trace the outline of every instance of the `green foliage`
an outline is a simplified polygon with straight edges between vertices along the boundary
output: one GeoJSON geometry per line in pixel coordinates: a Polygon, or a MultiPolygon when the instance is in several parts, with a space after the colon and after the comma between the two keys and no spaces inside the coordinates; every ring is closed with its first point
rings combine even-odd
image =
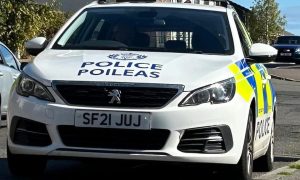
{"type": "Polygon", "coordinates": [[[47,39],[51,38],[67,19],[66,14],[58,10],[58,2],[55,0],[51,0],[50,3],[44,4],[38,4],[31,0],[0,0],[0,40],[4,43],[15,52],[19,51],[24,54],[24,42],[35,37],[40,36],[47,37],[47,39]]]}
{"type": "Polygon", "coordinates": [[[254,0],[254,4],[251,8],[251,10],[249,22],[249,30],[254,42],[259,42],[268,43],[268,44],[273,41],[284,32],[285,26],[287,21],[286,20],[285,16],[282,16],[280,11],[278,7],[278,2],[277,4],[275,0],[254,0]]]}
{"type": "Polygon", "coordinates": [[[279,173],[278,174],[278,175],[289,176],[291,176],[293,174],[289,172],[281,172],[279,173]]]}
{"type": "Polygon", "coordinates": [[[300,169],[300,163],[294,163],[288,166],[291,168],[296,169],[300,169]]]}

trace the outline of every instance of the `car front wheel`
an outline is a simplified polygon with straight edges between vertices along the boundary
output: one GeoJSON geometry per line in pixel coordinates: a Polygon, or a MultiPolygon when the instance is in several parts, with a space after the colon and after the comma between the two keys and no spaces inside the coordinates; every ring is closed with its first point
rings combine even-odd
{"type": "Polygon", "coordinates": [[[239,180],[250,180],[252,179],[253,165],[253,138],[254,130],[253,125],[254,119],[252,110],[250,110],[248,120],[246,132],[245,136],[243,149],[241,157],[238,163],[234,168],[233,171],[234,179],[239,180]]]}
{"type": "Polygon", "coordinates": [[[0,129],[2,126],[2,115],[1,112],[2,114],[1,109],[1,95],[0,97],[0,129]]]}

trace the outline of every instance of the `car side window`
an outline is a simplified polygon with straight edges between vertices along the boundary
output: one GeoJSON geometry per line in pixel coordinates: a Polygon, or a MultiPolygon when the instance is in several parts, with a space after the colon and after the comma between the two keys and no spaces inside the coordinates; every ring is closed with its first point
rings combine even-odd
{"type": "Polygon", "coordinates": [[[252,44],[252,41],[245,27],[241,21],[240,20],[238,16],[239,15],[234,14],[234,18],[237,28],[238,32],[241,42],[244,53],[244,54],[247,58],[249,56],[249,52],[252,44]]]}
{"type": "Polygon", "coordinates": [[[7,48],[1,45],[0,46],[0,50],[4,63],[10,67],[14,68],[14,69],[18,70],[18,67],[15,61],[15,59],[13,55],[11,54],[7,48]]]}

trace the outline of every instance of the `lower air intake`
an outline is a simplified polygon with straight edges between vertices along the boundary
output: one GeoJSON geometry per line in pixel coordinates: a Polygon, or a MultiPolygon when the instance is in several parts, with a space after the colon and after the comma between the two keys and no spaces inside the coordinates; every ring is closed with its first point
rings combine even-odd
{"type": "Polygon", "coordinates": [[[52,142],[45,124],[34,121],[27,119],[19,117],[14,117],[12,120],[11,130],[10,135],[13,142],[14,143],[20,145],[31,146],[35,146],[42,147],[51,145],[52,142]]]}
{"type": "Polygon", "coordinates": [[[191,129],[185,130],[185,131],[182,137],[178,146],[178,150],[179,150],[186,153],[208,153],[212,154],[225,153],[231,149],[233,144],[232,141],[232,137],[231,132],[228,126],[220,126],[218,127],[210,127],[191,129]]]}
{"type": "Polygon", "coordinates": [[[98,148],[121,149],[144,150],[158,150],[162,149],[166,142],[171,131],[159,129],[152,129],[148,131],[144,130],[136,130],[116,129],[94,128],[83,128],[71,126],[58,126],[58,130],[61,138],[63,142],[66,146],[76,147],[91,148],[98,148]]]}

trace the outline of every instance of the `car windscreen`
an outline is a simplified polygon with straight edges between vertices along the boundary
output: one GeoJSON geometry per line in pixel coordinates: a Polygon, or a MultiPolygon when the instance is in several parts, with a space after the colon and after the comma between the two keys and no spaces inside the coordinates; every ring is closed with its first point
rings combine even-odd
{"type": "Polygon", "coordinates": [[[277,44],[295,44],[300,45],[300,36],[281,36],[283,37],[278,37],[278,39],[276,43],[277,44]]]}
{"type": "Polygon", "coordinates": [[[145,51],[164,52],[218,54],[224,54],[228,55],[233,54],[234,51],[232,38],[228,20],[225,12],[221,12],[204,10],[173,8],[149,7],[106,7],[104,8],[89,8],[85,10],[75,19],[54,44],[53,49],[69,49],[92,50],[124,50],[145,51]]]}

